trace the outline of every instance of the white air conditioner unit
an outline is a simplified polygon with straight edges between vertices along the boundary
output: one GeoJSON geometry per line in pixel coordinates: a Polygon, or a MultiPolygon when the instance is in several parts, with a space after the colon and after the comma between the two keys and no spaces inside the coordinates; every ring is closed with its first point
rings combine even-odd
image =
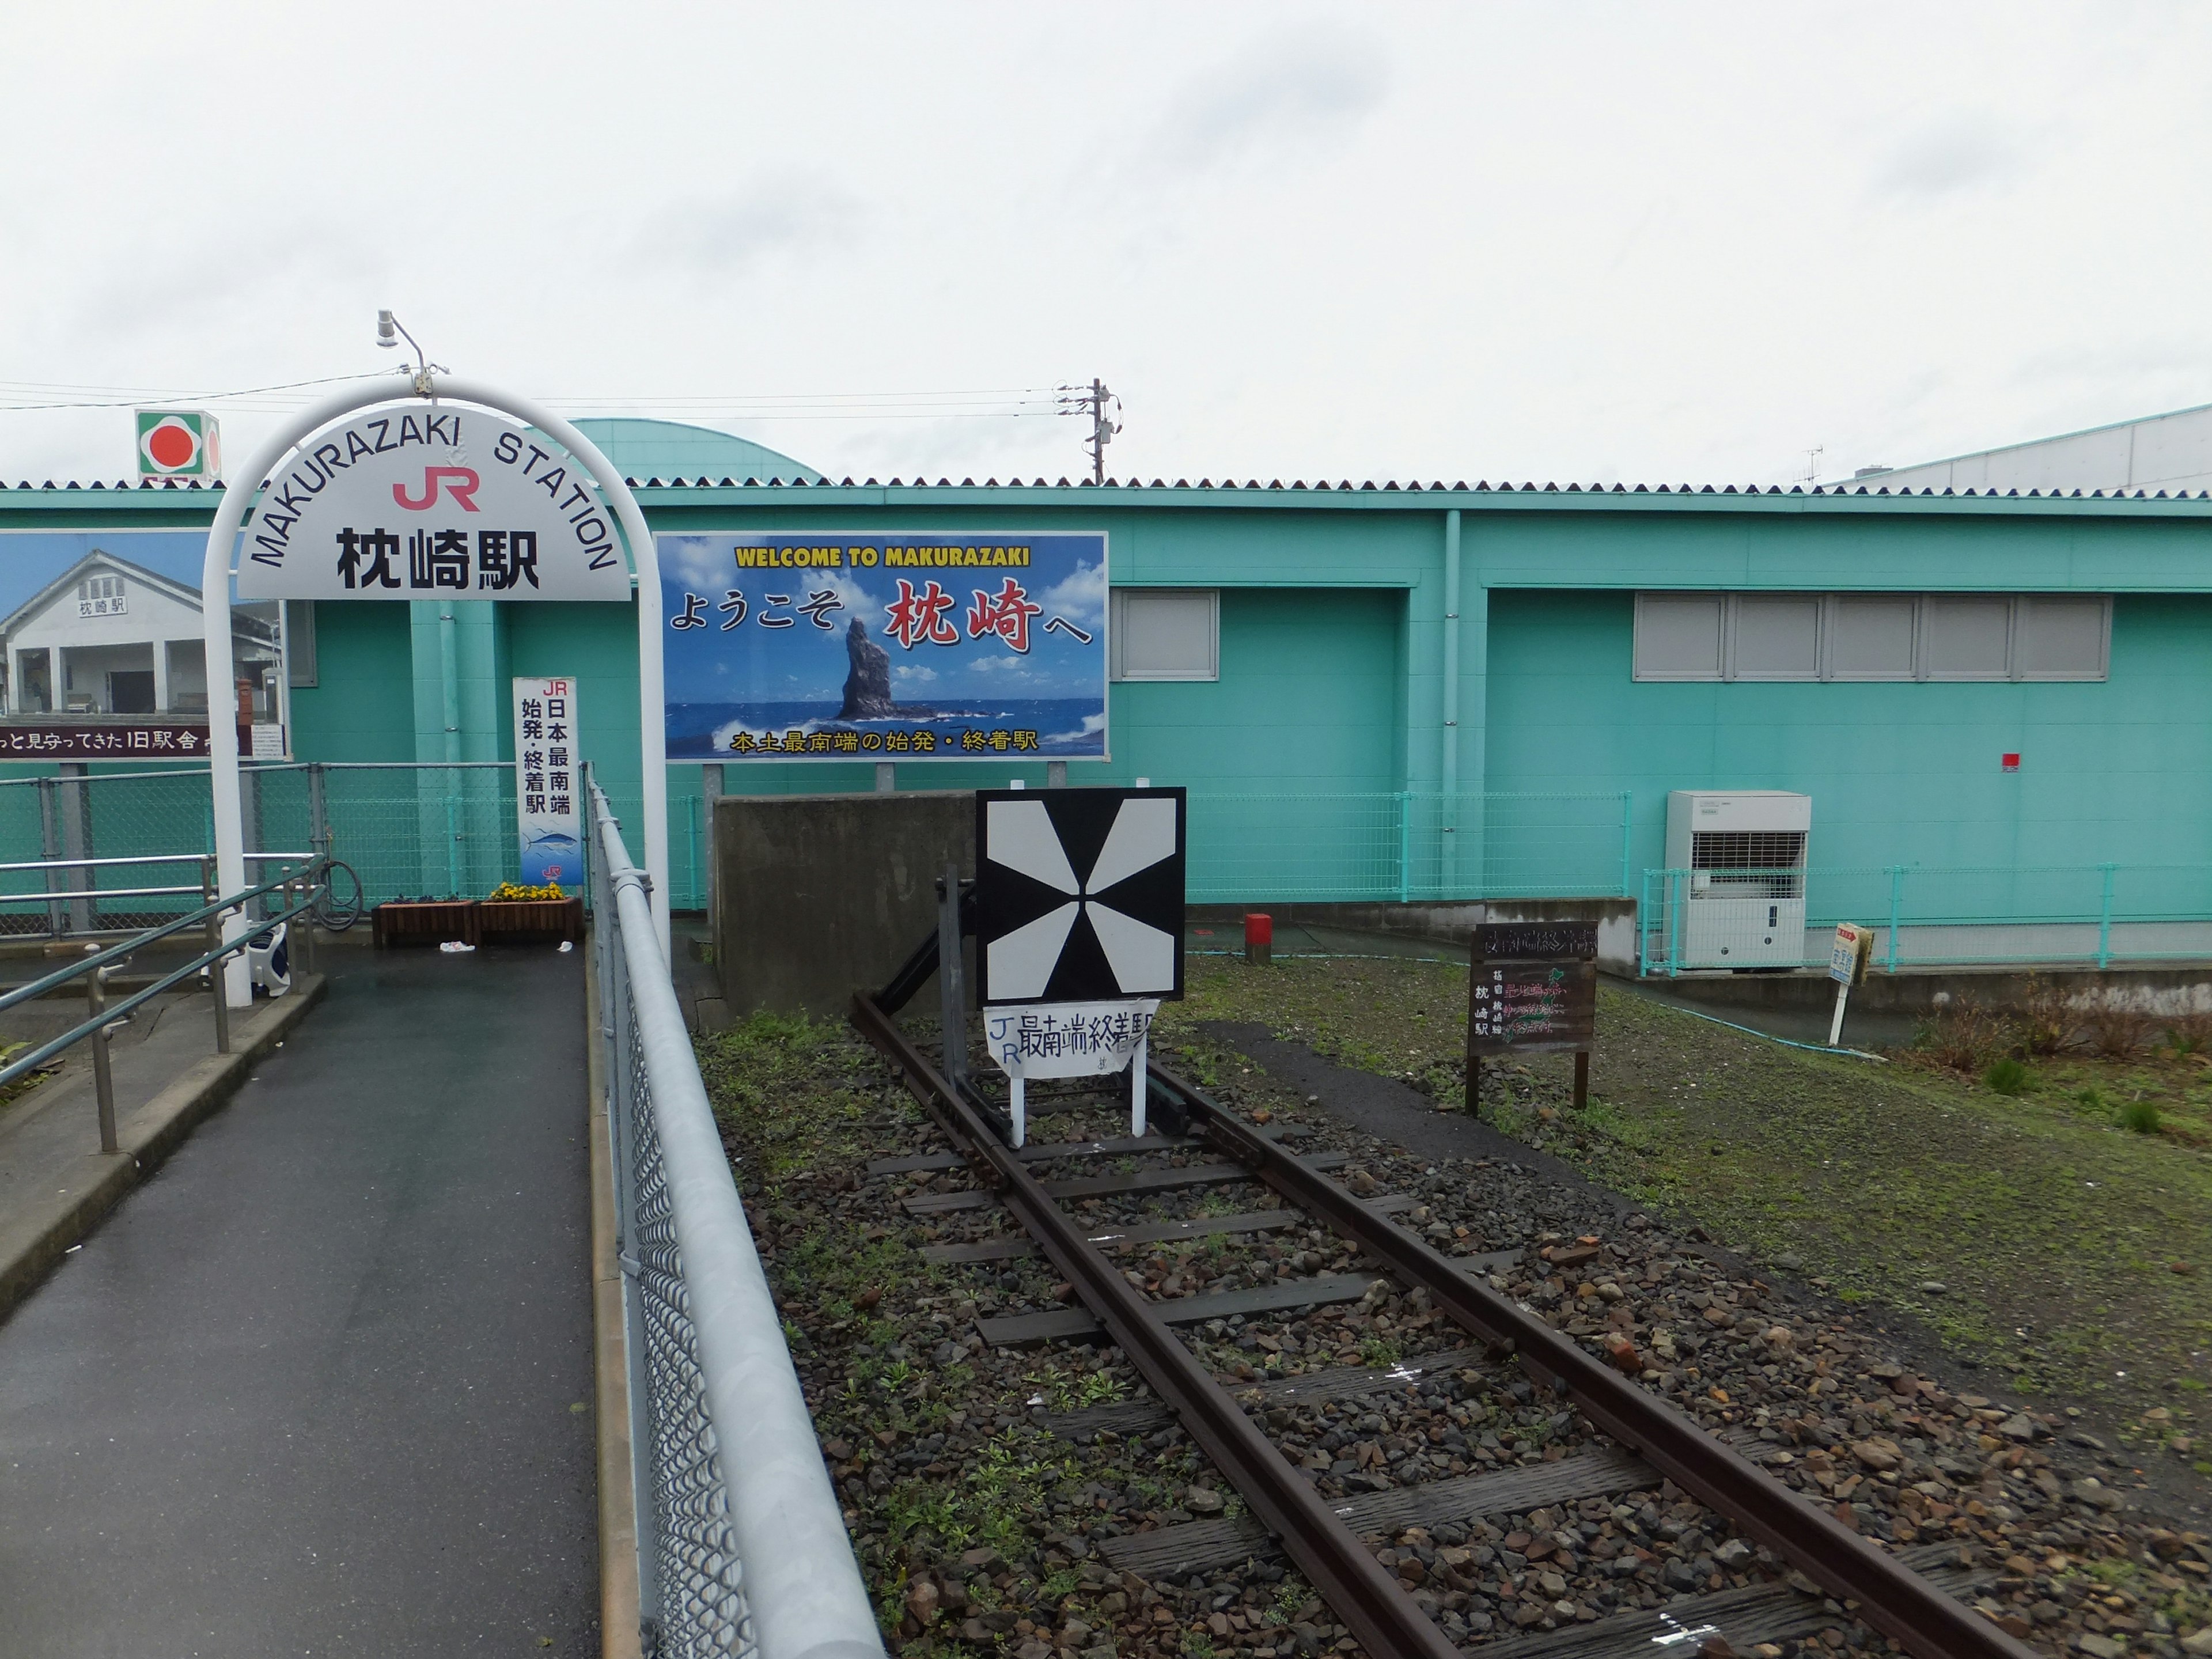
{"type": "Polygon", "coordinates": [[[1795,968],[1803,963],[1806,918],[1805,880],[1811,801],[1808,795],[1776,791],[1670,791],[1666,848],[1668,890],[1662,896],[1668,908],[1668,956],[1681,968],[1715,969],[1795,968]]]}

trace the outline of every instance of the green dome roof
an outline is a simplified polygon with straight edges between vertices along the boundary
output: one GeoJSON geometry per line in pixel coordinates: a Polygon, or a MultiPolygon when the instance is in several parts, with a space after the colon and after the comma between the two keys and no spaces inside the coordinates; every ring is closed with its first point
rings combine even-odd
{"type": "Polygon", "coordinates": [[[592,417],[573,422],[627,477],[635,480],[708,477],[714,478],[823,481],[820,473],[793,459],[736,435],[702,427],[655,419],[622,417],[592,417]]]}

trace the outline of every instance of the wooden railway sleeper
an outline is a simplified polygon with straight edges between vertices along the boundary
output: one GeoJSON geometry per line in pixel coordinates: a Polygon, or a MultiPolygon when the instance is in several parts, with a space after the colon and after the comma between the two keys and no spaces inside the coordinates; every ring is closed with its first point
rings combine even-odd
{"type": "Polygon", "coordinates": [[[1148,1302],[1047,1194],[975,1108],[930,1066],[869,994],[854,997],[854,1025],[902,1070],[910,1087],[942,1129],[981,1166],[997,1171],[1005,1203],[1070,1282],[1158,1395],[1172,1407],[1200,1449],[1220,1470],[1368,1653],[1380,1659],[1459,1659],[1459,1650],[1339,1519],[1327,1503],[1158,1317],[1148,1302]]]}
{"type": "Polygon", "coordinates": [[[1408,1287],[1426,1289],[1434,1304],[1474,1335],[1511,1350],[1534,1381],[1570,1395],[1591,1422],[1623,1447],[1637,1452],[1698,1499],[1771,1547],[1835,1596],[1860,1604],[1857,1615],[1921,1659],[2035,1659],[2035,1652],[1700,1429],[1693,1420],[1620,1376],[1547,1323],[1457,1269],[1425,1241],[1371,1212],[1345,1188],[1303,1165],[1182,1078],[1154,1061],[1150,1067],[1152,1083],[1170,1100],[1180,1133],[1200,1134],[1250,1168],[1279,1194],[1359,1246],[1408,1287]]]}

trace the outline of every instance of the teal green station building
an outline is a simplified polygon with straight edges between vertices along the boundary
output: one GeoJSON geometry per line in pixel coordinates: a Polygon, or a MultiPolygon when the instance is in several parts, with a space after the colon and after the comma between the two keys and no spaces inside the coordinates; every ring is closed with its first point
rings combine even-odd
{"type": "MultiPolygon", "coordinates": [[[[1886,927],[1893,960],[2013,961],[2212,957],[2212,498],[2160,494],[1893,493],[1868,484],[1813,489],[1166,478],[1090,483],[969,478],[831,479],[739,439],[660,422],[580,422],[627,475],[655,532],[1006,537],[1065,531],[1106,535],[1111,599],[1109,759],[1067,763],[1068,784],[1175,784],[1189,789],[1191,898],[1233,904],[1608,901],[1638,907],[1637,940],[1648,971],[1727,964],[1686,962],[1683,912],[1717,880],[1739,897],[1796,891],[1807,960],[1837,920],[1886,927]],[[1698,796],[1802,799],[1804,827],[1782,840],[1669,843],[1698,796]]],[[[295,609],[289,712],[292,760],[331,764],[513,761],[509,679],[566,674],[579,682],[581,746],[619,807],[639,792],[637,625],[629,605],[374,601],[295,609]]],[[[670,766],[671,861],[678,908],[701,901],[714,795],[1048,786],[1046,764],[999,755],[969,761],[731,761],[670,766]]],[[[0,560],[9,532],[77,535],[127,561],[137,532],[205,530],[211,489],[38,483],[0,489],[0,560]]]]}

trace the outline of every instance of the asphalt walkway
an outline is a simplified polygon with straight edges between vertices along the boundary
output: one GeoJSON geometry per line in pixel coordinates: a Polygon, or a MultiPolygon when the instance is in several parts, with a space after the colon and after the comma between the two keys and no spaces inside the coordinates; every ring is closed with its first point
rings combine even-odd
{"type": "Polygon", "coordinates": [[[453,955],[326,948],[327,1000],[0,1329],[0,1659],[257,1659],[263,1655],[596,1654],[597,1577],[582,956],[541,947],[453,955]]]}

